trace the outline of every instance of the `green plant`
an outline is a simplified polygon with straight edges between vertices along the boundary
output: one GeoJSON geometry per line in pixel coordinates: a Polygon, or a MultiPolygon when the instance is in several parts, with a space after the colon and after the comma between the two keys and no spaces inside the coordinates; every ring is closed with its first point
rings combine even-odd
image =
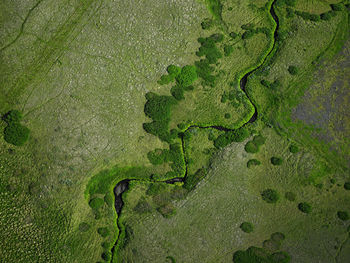
{"type": "Polygon", "coordinates": [[[349,216],[348,212],[344,211],[338,211],[337,214],[338,218],[343,221],[345,221],[349,220],[349,216]]]}
{"type": "Polygon", "coordinates": [[[99,227],[97,231],[100,236],[105,238],[106,237],[109,235],[109,229],[106,227],[99,227]]]}
{"type": "Polygon", "coordinates": [[[231,118],[231,114],[229,113],[225,113],[224,117],[227,119],[231,118]]]}
{"type": "Polygon", "coordinates": [[[288,68],[288,72],[292,75],[297,75],[299,71],[297,67],[295,66],[289,66],[288,68]]]}
{"type": "Polygon", "coordinates": [[[298,153],[299,151],[299,150],[298,146],[292,144],[291,146],[290,144],[289,150],[290,152],[294,154],[294,153],[298,153]]]}
{"type": "Polygon", "coordinates": [[[184,88],[180,85],[176,85],[172,87],[170,93],[171,91],[172,96],[177,100],[179,101],[184,99],[184,88]]]}
{"type": "Polygon", "coordinates": [[[298,208],[301,212],[305,213],[309,214],[307,213],[311,213],[312,209],[311,205],[305,202],[300,203],[298,204],[298,208]]]}
{"type": "Polygon", "coordinates": [[[346,190],[350,190],[350,182],[345,182],[344,185],[344,189],[346,190]]]}
{"type": "Polygon", "coordinates": [[[8,124],[15,123],[17,123],[21,121],[23,116],[22,117],[22,113],[17,110],[12,110],[10,111],[5,114],[4,115],[2,119],[8,124]]]}
{"type": "Polygon", "coordinates": [[[249,168],[253,166],[257,166],[261,164],[261,162],[259,160],[255,159],[250,159],[247,163],[247,167],[249,168]]]}
{"type": "Polygon", "coordinates": [[[112,256],[112,255],[110,251],[106,251],[102,253],[101,256],[102,259],[108,262],[111,260],[112,256]]]}
{"type": "Polygon", "coordinates": [[[181,70],[180,74],[176,76],[176,81],[183,87],[187,87],[189,86],[198,78],[196,70],[196,67],[191,65],[185,65],[181,70]]]}
{"type": "Polygon", "coordinates": [[[257,153],[259,151],[259,147],[252,141],[248,141],[245,146],[245,151],[248,153],[257,153]]]}
{"type": "Polygon", "coordinates": [[[229,56],[233,51],[234,50],[233,46],[225,44],[224,47],[224,54],[225,56],[229,56]]]}
{"type": "Polygon", "coordinates": [[[4,140],[7,142],[16,146],[22,146],[28,140],[29,136],[30,130],[26,127],[17,122],[10,122],[10,124],[4,128],[4,140]]]}
{"type": "Polygon", "coordinates": [[[265,190],[261,193],[262,199],[268,203],[276,203],[279,199],[279,195],[277,191],[272,189],[267,189],[265,190]]]}
{"type": "Polygon", "coordinates": [[[205,38],[199,38],[198,41],[201,45],[199,49],[196,53],[197,56],[202,57],[200,56],[205,56],[209,63],[210,64],[214,64],[216,63],[218,59],[222,58],[222,55],[218,48],[216,47],[216,43],[222,41],[224,35],[220,34],[214,34],[209,37],[205,38]]]}
{"type": "Polygon", "coordinates": [[[179,75],[181,72],[181,68],[175,65],[169,65],[167,68],[167,73],[168,71],[169,75],[171,75],[175,77],[179,75]]]}
{"type": "Polygon", "coordinates": [[[90,207],[94,210],[97,210],[103,206],[104,202],[104,200],[100,198],[96,197],[96,198],[91,199],[89,202],[90,207]]]}
{"type": "Polygon", "coordinates": [[[270,159],[272,164],[278,166],[276,165],[281,165],[283,163],[283,159],[278,157],[271,157],[271,159],[270,159]]]}
{"type": "Polygon", "coordinates": [[[336,3],[338,4],[332,4],[330,5],[333,11],[342,11],[343,9],[343,5],[340,3],[336,3]]]}
{"type": "Polygon", "coordinates": [[[229,36],[234,39],[238,37],[238,34],[234,32],[230,32],[229,36]]]}
{"type": "Polygon", "coordinates": [[[246,233],[250,233],[253,232],[254,228],[253,224],[249,222],[243,222],[240,226],[241,230],[246,233]]]}
{"type": "Polygon", "coordinates": [[[205,30],[210,29],[213,25],[213,20],[212,20],[208,18],[206,18],[202,23],[201,21],[201,26],[203,30],[205,30]]]}
{"type": "Polygon", "coordinates": [[[197,69],[197,73],[200,78],[204,80],[204,84],[209,86],[214,87],[215,86],[216,76],[212,75],[213,70],[214,72],[214,67],[210,66],[209,61],[208,59],[201,59],[200,61],[196,61],[195,64],[195,65],[197,69]]]}
{"type": "Polygon", "coordinates": [[[183,186],[186,189],[190,191],[194,189],[199,182],[206,176],[207,170],[203,168],[200,168],[202,169],[198,169],[194,174],[188,174],[186,178],[185,177],[185,182],[183,186]]]}
{"type": "Polygon", "coordinates": [[[108,206],[112,206],[113,204],[113,200],[114,200],[112,195],[111,193],[107,193],[104,197],[104,201],[108,206]]]}
{"type": "Polygon", "coordinates": [[[152,211],[152,207],[145,199],[141,198],[136,205],[133,210],[138,213],[141,214],[145,213],[150,212],[152,211]]]}
{"type": "Polygon", "coordinates": [[[248,130],[245,127],[241,127],[241,128],[231,131],[226,132],[220,135],[216,138],[214,142],[214,146],[217,148],[222,148],[233,142],[241,142],[245,140],[249,135],[249,134],[248,130]]]}

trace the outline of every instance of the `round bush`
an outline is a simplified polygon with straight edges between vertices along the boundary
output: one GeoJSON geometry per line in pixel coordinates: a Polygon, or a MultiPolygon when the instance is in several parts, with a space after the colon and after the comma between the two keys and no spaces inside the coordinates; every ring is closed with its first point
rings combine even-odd
{"type": "Polygon", "coordinates": [[[299,148],[295,145],[290,145],[289,150],[291,153],[295,153],[299,152],[299,148]]]}
{"type": "Polygon", "coordinates": [[[29,130],[28,128],[24,126],[17,122],[11,122],[4,130],[4,137],[5,141],[16,146],[21,146],[28,140],[30,131],[29,130]]]}
{"type": "Polygon", "coordinates": [[[98,233],[101,237],[107,237],[109,235],[109,231],[107,227],[101,227],[100,229],[99,227],[97,231],[98,233]]]}
{"type": "Polygon", "coordinates": [[[241,230],[246,233],[250,233],[253,232],[254,228],[253,224],[249,222],[243,222],[240,226],[241,230]]]}
{"type": "Polygon", "coordinates": [[[290,66],[289,65],[288,70],[291,75],[297,75],[299,70],[298,69],[296,66],[290,66]]]}
{"type": "Polygon", "coordinates": [[[281,165],[283,163],[283,159],[278,157],[272,157],[271,159],[271,163],[274,165],[281,165]]]}
{"type": "Polygon", "coordinates": [[[189,86],[198,78],[196,70],[196,67],[191,65],[186,65],[181,69],[181,73],[176,77],[177,82],[183,87],[185,87],[189,86]]]}
{"type": "Polygon", "coordinates": [[[311,213],[312,209],[311,205],[305,202],[300,203],[298,204],[298,208],[301,212],[305,213],[309,214],[307,213],[311,213]]]}
{"type": "Polygon", "coordinates": [[[344,211],[338,211],[337,214],[338,218],[343,221],[345,221],[349,220],[349,216],[348,212],[344,211]]]}
{"type": "Polygon", "coordinates": [[[265,190],[261,193],[262,199],[268,203],[276,203],[279,199],[279,195],[277,191],[272,189],[267,189],[265,190]]]}
{"type": "Polygon", "coordinates": [[[20,122],[22,118],[22,113],[17,110],[12,110],[8,112],[3,116],[3,120],[8,124],[16,122],[20,122]]]}
{"type": "Polygon", "coordinates": [[[180,74],[181,70],[181,68],[177,66],[173,65],[169,65],[167,68],[167,72],[171,75],[175,76],[175,77],[180,74]]]}
{"type": "Polygon", "coordinates": [[[250,159],[247,163],[247,167],[250,168],[252,166],[256,166],[261,164],[261,162],[259,160],[255,159],[250,159]]]}
{"type": "Polygon", "coordinates": [[[104,202],[104,200],[100,198],[94,198],[90,200],[89,203],[90,207],[95,210],[97,210],[101,207],[103,206],[104,202]]]}
{"type": "Polygon", "coordinates": [[[296,197],[296,194],[292,192],[286,192],[285,194],[285,198],[290,201],[295,201],[296,197]]]}
{"type": "Polygon", "coordinates": [[[245,146],[245,151],[249,153],[257,153],[259,151],[259,147],[252,141],[248,141],[246,145],[245,146]]]}
{"type": "Polygon", "coordinates": [[[349,190],[350,190],[350,182],[345,182],[344,185],[344,189],[349,190]]]}

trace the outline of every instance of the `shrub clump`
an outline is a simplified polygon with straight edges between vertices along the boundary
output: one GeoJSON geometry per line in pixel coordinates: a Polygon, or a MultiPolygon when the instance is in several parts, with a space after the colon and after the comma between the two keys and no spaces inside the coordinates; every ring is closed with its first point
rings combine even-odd
{"type": "Polygon", "coordinates": [[[292,144],[291,146],[290,144],[289,150],[290,152],[294,154],[294,153],[298,153],[299,151],[299,150],[298,146],[292,144]]]}
{"type": "Polygon", "coordinates": [[[266,250],[265,249],[252,246],[248,248],[248,249],[244,251],[240,250],[235,252],[233,256],[233,262],[236,263],[286,263],[290,262],[290,257],[287,253],[282,251],[271,254],[266,250]]]}
{"type": "Polygon", "coordinates": [[[350,182],[345,182],[344,185],[344,189],[346,190],[350,190],[350,182]]]}
{"type": "Polygon", "coordinates": [[[277,191],[272,189],[267,189],[265,190],[261,193],[262,199],[268,203],[276,203],[279,199],[279,195],[277,191]]]}
{"type": "Polygon", "coordinates": [[[245,146],[245,151],[248,153],[257,153],[259,151],[259,147],[252,141],[248,141],[246,145],[245,146]]]}
{"type": "Polygon", "coordinates": [[[210,29],[213,25],[213,20],[209,18],[205,18],[203,22],[201,22],[201,26],[203,30],[205,30],[210,29]]]}
{"type": "Polygon", "coordinates": [[[182,68],[180,73],[176,76],[176,80],[180,86],[181,85],[183,87],[187,87],[189,86],[198,78],[196,70],[196,67],[191,65],[187,65],[182,68]]]}
{"type": "Polygon", "coordinates": [[[297,75],[299,71],[297,67],[295,66],[289,66],[288,68],[288,72],[292,75],[297,75]]]}
{"type": "Polygon", "coordinates": [[[309,214],[307,213],[311,213],[312,209],[311,205],[305,202],[300,203],[298,204],[298,208],[301,212],[305,213],[309,214]]]}
{"type": "Polygon", "coordinates": [[[285,198],[290,201],[295,201],[296,197],[296,194],[292,192],[286,192],[285,194],[285,198]]]}
{"type": "Polygon", "coordinates": [[[106,227],[99,227],[97,231],[100,236],[103,237],[107,237],[109,234],[109,229],[106,227]]]}
{"type": "Polygon", "coordinates": [[[247,167],[249,168],[253,166],[257,166],[261,164],[261,162],[259,160],[255,159],[250,159],[247,163],[247,167]]]}
{"type": "Polygon", "coordinates": [[[341,3],[336,3],[338,4],[332,4],[330,5],[333,11],[342,11],[343,9],[343,7],[341,3]]]}
{"type": "Polygon", "coordinates": [[[253,224],[249,222],[243,222],[240,226],[241,230],[246,233],[250,233],[253,232],[254,228],[253,224]]]}
{"type": "Polygon", "coordinates": [[[345,221],[349,220],[349,216],[348,212],[344,211],[338,211],[337,214],[338,218],[343,221],[345,221]]]}
{"type": "Polygon", "coordinates": [[[89,205],[93,210],[97,210],[103,206],[104,202],[104,200],[100,198],[96,197],[97,198],[94,198],[89,201],[89,205]]]}
{"type": "Polygon", "coordinates": [[[186,177],[185,181],[184,186],[185,189],[190,191],[194,189],[199,182],[206,176],[207,172],[208,171],[204,168],[199,168],[194,174],[190,174],[186,177]]]}
{"type": "Polygon", "coordinates": [[[225,56],[229,56],[233,51],[234,50],[233,46],[229,45],[225,45],[224,48],[224,54],[225,56]]]}
{"type": "Polygon", "coordinates": [[[231,131],[226,132],[220,135],[215,139],[214,144],[215,147],[220,149],[228,145],[233,142],[241,142],[245,140],[249,135],[249,134],[248,130],[244,127],[241,127],[241,128],[231,131]]]}
{"type": "Polygon", "coordinates": [[[283,163],[283,159],[278,157],[271,157],[271,159],[270,159],[272,164],[275,165],[281,165],[283,163]]]}
{"type": "Polygon", "coordinates": [[[106,251],[101,254],[101,258],[107,262],[109,262],[111,260],[112,256],[111,252],[110,251],[106,251]]]}
{"type": "Polygon", "coordinates": [[[27,127],[23,126],[20,122],[22,118],[22,114],[17,110],[11,110],[3,116],[3,120],[7,123],[7,125],[4,130],[4,140],[7,142],[16,146],[22,146],[28,140],[30,131],[27,127]]]}
{"type": "Polygon", "coordinates": [[[208,60],[209,64],[214,64],[216,63],[218,59],[222,58],[222,54],[219,50],[216,45],[216,43],[221,42],[223,39],[223,35],[219,33],[215,34],[214,34],[209,37],[205,38],[199,38],[198,41],[201,45],[199,49],[196,53],[197,56],[200,57],[204,56],[208,60]]]}

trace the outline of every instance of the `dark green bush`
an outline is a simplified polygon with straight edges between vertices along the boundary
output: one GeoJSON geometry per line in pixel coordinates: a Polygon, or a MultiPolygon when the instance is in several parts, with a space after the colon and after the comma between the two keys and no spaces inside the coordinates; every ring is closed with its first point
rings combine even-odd
{"type": "Polygon", "coordinates": [[[286,8],[287,15],[285,16],[288,18],[293,18],[295,15],[294,10],[290,8],[286,8]]]}
{"type": "Polygon", "coordinates": [[[279,199],[279,195],[277,191],[272,189],[267,189],[265,190],[261,193],[262,199],[268,203],[276,203],[279,199]]]}
{"type": "Polygon", "coordinates": [[[332,4],[330,5],[333,11],[342,11],[343,9],[343,5],[340,3],[335,3],[337,4],[332,4]]]}
{"type": "Polygon", "coordinates": [[[7,124],[16,123],[20,122],[22,119],[22,113],[17,110],[12,110],[8,112],[3,116],[2,120],[3,119],[7,124]]]}
{"type": "Polygon", "coordinates": [[[97,231],[100,236],[103,237],[107,237],[109,234],[109,229],[106,227],[99,227],[97,231]]]}
{"type": "Polygon", "coordinates": [[[4,132],[4,140],[7,142],[16,146],[21,146],[28,140],[30,131],[29,130],[28,128],[24,126],[17,122],[11,122],[5,127],[4,132]]]}
{"type": "Polygon", "coordinates": [[[254,36],[255,35],[255,31],[251,30],[249,30],[245,31],[242,35],[242,39],[245,40],[246,40],[254,36]]]}
{"type": "Polygon", "coordinates": [[[229,113],[225,113],[224,117],[227,119],[231,118],[231,114],[229,113]]]}
{"type": "Polygon", "coordinates": [[[214,87],[215,86],[216,76],[212,75],[213,70],[214,72],[214,67],[210,66],[208,59],[201,59],[200,61],[196,61],[195,64],[195,65],[197,69],[197,73],[200,78],[204,80],[204,84],[209,86],[214,87]]]}
{"type": "Polygon", "coordinates": [[[288,70],[291,75],[297,75],[299,70],[298,69],[296,66],[290,66],[289,65],[288,70]]]}
{"type": "Polygon", "coordinates": [[[181,68],[177,66],[173,65],[169,65],[167,68],[167,73],[168,71],[169,75],[171,75],[175,77],[179,75],[181,72],[181,68]]]}
{"type": "Polygon", "coordinates": [[[171,83],[173,80],[174,82],[175,77],[171,75],[162,75],[159,81],[158,80],[158,84],[163,85],[165,85],[171,83]]]}
{"type": "Polygon", "coordinates": [[[104,202],[104,200],[100,198],[96,197],[97,198],[90,199],[89,204],[89,205],[92,209],[97,210],[103,206],[104,202]]]}
{"type": "Polygon", "coordinates": [[[245,140],[249,135],[249,134],[248,130],[245,127],[241,127],[241,128],[231,131],[226,132],[218,136],[216,140],[214,142],[214,146],[217,148],[222,148],[233,142],[241,142],[245,140]]]}
{"type": "Polygon", "coordinates": [[[322,13],[320,16],[321,20],[329,21],[333,17],[334,11],[329,11],[325,13],[322,13]]]}
{"type": "Polygon", "coordinates": [[[286,5],[294,7],[296,4],[296,0],[284,0],[284,2],[286,5]]]}
{"type": "Polygon", "coordinates": [[[271,239],[273,242],[280,243],[284,240],[285,240],[285,235],[283,233],[279,232],[274,232],[276,233],[271,234],[271,239]]]}
{"type": "Polygon", "coordinates": [[[79,224],[79,231],[84,232],[88,231],[90,229],[90,225],[88,223],[84,222],[83,222],[79,224]]]}
{"type": "Polygon", "coordinates": [[[259,160],[255,159],[250,159],[247,163],[247,167],[250,168],[252,166],[256,166],[261,164],[261,162],[259,160]]]}
{"type": "Polygon", "coordinates": [[[106,261],[109,262],[111,260],[112,256],[111,252],[110,251],[106,251],[102,253],[101,258],[106,261]]]}
{"type": "Polygon", "coordinates": [[[175,258],[171,256],[167,256],[166,259],[169,259],[171,263],[176,263],[176,262],[175,258]]]}
{"type": "Polygon", "coordinates": [[[182,147],[180,143],[174,143],[169,146],[169,158],[172,162],[171,167],[176,174],[176,175],[181,176],[184,174],[186,168],[185,167],[185,163],[182,150],[182,147]]]}
{"type": "Polygon", "coordinates": [[[106,241],[105,241],[101,243],[101,247],[105,249],[109,249],[110,247],[110,243],[106,241]]]}
{"type": "Polygon", "coordinates": [[[183,87],[179,85],[176,85],[171,88],[171,93],[174,98],[179,101],[184,99],[184,91],[183,87]]]}
{"type": "Polygon", "coordinates": [[[259,151],[259,147],[252,141],[248,141],[245,146],[245,151],[248,153],[257,153],[259,151]]]}
{"type": "Polygon", "coordinates": [[[181,70],[180,74],[176,76],[176,79],[179,84],[183,87],[187,87],[189,86],[198,78],[196,70],[196,67],[191,65],[185,65],[181,70]]]}
{"type": "Polygon", "coordinates": [[[350,190],[350,182],[345,182],[344,185],[344,189],[349,190],[350,190]]]}
{"type": "Polygon", "coordinates": [[[206,3],[208,7],[208,8],[215,19],[220,20],[221,20],[222,8],[222,3],[221,5],[220,0],[207,0],[206,3]]]}
{"type": "Polygon", "coordinates": [[[241,27],[241,29],[246,30],[254,30],[254,24],[250,23],[246,23],[248,24],[243,24],[241,27]]]}
{"type": "Polygon", "coordinates": [[[147,191],[146,192],[147,195],[155,195],[160,193],[164,191],[166,186],[165,185],[164,183],[151,183],[147,191]]]}
{"type": "Polygon", "coordinates": [[[345,221],[349,220],[349,216],[348,212],[344,211],[338,211],[337,214],[338,218],[343,221],[345,221]]]}
{"type": "Polygon", "coordinates": [[[290,145],[289,150],[291,153],[295,153],[299,152],[299,148],[295,145],[290,145]]]}
{"type": "Polygon", "coordinates": [[[298,208],[301,212],[305,213],[309,214],[307,213],[311,213],[312,209],[311,205],[305,202],[300,203],[298,204],[298,208]]]}
{"type": "Polygon", "coordinates": [[[229,56],[233,51],[234,50],[233,46],[229,45],[224,45],[224,54],[225,56],[229,56]]]}
{"type": "Polygon", "coordinates": [[[281,165],[283,163],[283,159],[278,157],[271,157],[271,163],[274,165],[281,165]]]}
{"type": "Polygon", "coordinates": [[[271,263],[289,263],[291,259],[290,255],[288,253],[281,251],[274,253],[270,256],[271,263]]]}
{"type": "Polygon", "coordinates": [[[292,192],[286,192],[285,194],[285,198],[290,201],[295,201],[296,197],[296,194],[292,192]]]}
{"type": "Polygon", "coordinates": [[[253,232],[254,228],[253,224],[249,222],[243,222],[240,226],[241,230],[246,233],[250,233],[253,232]]]}
{"type": "Polygon", "coordinates": [[[295,11],[295,15],[296,14],[301,17],[305,20],[309,20],[315,22],[317,22],[321,20],[320,15],[316,14],[306,13],[308,12],[295,11]]]}
{"type": "Polygon", "coordinates": [[[168,126],[168,122],[162,121],[154,121],[152,122],[143,124],[143,127],[145,131],[158,137],[163,141],[170,143],[172,139],[168,130],[169,128],[168,126]]]}
{"type": "Polygon", "coordinates": [[[147,101],[144,107],[144,111],[146,115],[150,118],[155,121],[160,121],[169,120],[170,118],[171,111],[171,107],[176,104],[176,100],[172,97],[168,96],[160,96],[156,94],[152,93],[147,95],[148,97],[147,101]]]}
{"type": "Polygon", "coordinates": [[[140,199],[136,205],[133,210],[138,213],[140,214],[147,213],[152,211],[152,207],[146,200],[142,198],[143,199],[140,199]]]}
{"type": "Polygon", "coordinates": [[[155,149],[154,151],[148,152],[147,156],[150,162],[155,165],[159,165],[164,163],[170,161],[169,151],[165,149],[155,149]]]}
{"type": "Polygon", "coordinates": [[[268,81],[264,79],[262,81],[261,79],[261,84],[266,87],[270,87],[271,83],[268,81]]]}
{"type": "Polygon", "coordinates": [[[209,63],[210,64],[214,64],[216,63],[218,59],[222,58],[222,55],[218,48],[216,47],[216,43],[222,41],[223,35],[221,34],[215,34],[211,36],[206,38],[199,38],[198,41],[201,45],[199,49],[196,53],[197,56],[202,57],[200,56],[205,56],[209,63]]]}

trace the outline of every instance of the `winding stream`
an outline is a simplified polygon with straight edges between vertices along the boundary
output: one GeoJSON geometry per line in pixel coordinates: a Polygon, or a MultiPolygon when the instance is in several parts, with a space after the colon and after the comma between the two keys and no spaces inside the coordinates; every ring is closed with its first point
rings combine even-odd
{"type": "MultiPolygon", "coordinates": [[[[256,71],[262,67],[265,63],[267,59],[274,50],[276,45],[276,41],[279,27],[279,20],[275,12],[274,7],[275,1],[273,1],[269,11],[272,17],[276,24],[276,27],[274,31],[273,45],[271,49],[265,57],[263,61],[259,66],[247,73],[241,78],[240,83],[240,87],[250,101],[254,108],[254,113],[247,123],[246,122],[243,126],[256,121],[258,116],[257,108],[249,96],[246,91],[246,87],[249,76],[256,71]]],[[[121,181],[116,185],[114,189],[115,201],[115,209],[119,219],[123,205],[122,194],[128,189],[130,180],[138,180],[136,179],[126,179],[121,181]]],[[[183,182],[186,180],[188,168],[188,163],[185,156],[184,141],[183,137],[181,137],[183,155],[185,159],[186,171],[184,177],[177,177],[163,181],[158,181],[163,183],[173,184],[177,182],[183,182]]],[[[199,128],[204,129],[209,128],[216,129],[222,131],[232,131],[235,129],[231,129],[220,126],[207,126],[203,127],[195,125],[192,125],[183,132],[185,132],[192,128],[199,128]]],[[[120,230],[117,239],[111,251],[112,253],[112,258],[111,262],[113,262],[114,251],[118,243],[120,236],[121,231],[120,230]]],[[[117,224],[119,228],[119,221],[117,218],[117,224]]]]}

